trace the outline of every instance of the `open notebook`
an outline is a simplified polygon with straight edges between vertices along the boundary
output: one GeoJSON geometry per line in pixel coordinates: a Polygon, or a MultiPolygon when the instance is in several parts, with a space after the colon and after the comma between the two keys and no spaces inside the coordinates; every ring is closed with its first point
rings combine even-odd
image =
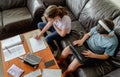
{"type": "Polygon", "coordinates": [[[5,61],[8,61],[18,57],[25,54],[25,50],[23,45],[22,42],[20,35],[17,35],[15,36],[1,41],[3,52],[5,61]]]}

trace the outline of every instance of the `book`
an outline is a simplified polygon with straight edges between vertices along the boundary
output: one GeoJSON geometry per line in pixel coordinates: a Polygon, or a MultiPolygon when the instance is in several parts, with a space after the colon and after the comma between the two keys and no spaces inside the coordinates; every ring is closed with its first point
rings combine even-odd
{"type": "Polygon", "coordinates": [[[62,77],[62,73],[61,69],[43,69],[42,76],[43,77],[62,77]]]}
{"type": "Polygon", "coordinates": [[[5,61],[9,61],[10,60],[18,57],[25,54],[25,50],[23,45],[22,42],[20,35],[17,35],[15,36],[1,41],[3,52],[5,61]]]}
{"type": "Polygon", "coordinates": [[[14,64],[7,70],[8,73],[14,77],[20,77],[24,71],[24,70],[20,68],[14,64]]]}
{"type": "Polygon", "coordinates": [[[20,35],[17,35],[10,38],[8,38],[6,39],[1,41],[2,47],[3,50],[7,48],[5,47],[9,48],[22,43],[22,41],[20,35]]]}

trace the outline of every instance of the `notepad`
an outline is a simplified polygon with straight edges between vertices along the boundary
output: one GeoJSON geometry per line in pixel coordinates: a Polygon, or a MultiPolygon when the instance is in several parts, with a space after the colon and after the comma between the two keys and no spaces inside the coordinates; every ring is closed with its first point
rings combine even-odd
{"type": "Polygon", "coordinates": [[[14,77],[20,77],[24,71],[25,70],[23,70],[14,64],[8,69],[8,71],[7,72],[14,77]]]}
{"type": "Polygon", "coordinates": [[[29,39],[31,47],[33,52],[37,52],[46,48],[46,46],[44,41],[41,37],[39,40],[37,40],[33,37],[29,39]]]}

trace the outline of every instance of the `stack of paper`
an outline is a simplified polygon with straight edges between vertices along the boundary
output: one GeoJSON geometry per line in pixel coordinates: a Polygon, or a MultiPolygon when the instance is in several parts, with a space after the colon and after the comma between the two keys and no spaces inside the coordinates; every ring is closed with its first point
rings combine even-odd
{"type": "Polygon", "coordinates": [[[61,69],[43,69],[42,77],[62,77],[61,69]]]}
{"type": "Polygon", "coordinates": [[[41,75],[41,70],[39,69],[35,71],[33,71],[23,76],[26,77],[37,77],[41,75]]]}

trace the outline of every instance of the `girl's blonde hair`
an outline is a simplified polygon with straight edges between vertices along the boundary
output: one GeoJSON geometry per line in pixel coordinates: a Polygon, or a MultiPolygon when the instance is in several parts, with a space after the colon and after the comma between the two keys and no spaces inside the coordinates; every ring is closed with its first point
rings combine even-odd
{"type": "Polygon", "coordinates": [[[67,12],[64,7],[60,6],[58,7],[55,5],[51,5],[45,10],[44,15],[46,17],[53,18],[57,16],[60,16],[61,18],[65,15],[67,15],[67,12]]]}

